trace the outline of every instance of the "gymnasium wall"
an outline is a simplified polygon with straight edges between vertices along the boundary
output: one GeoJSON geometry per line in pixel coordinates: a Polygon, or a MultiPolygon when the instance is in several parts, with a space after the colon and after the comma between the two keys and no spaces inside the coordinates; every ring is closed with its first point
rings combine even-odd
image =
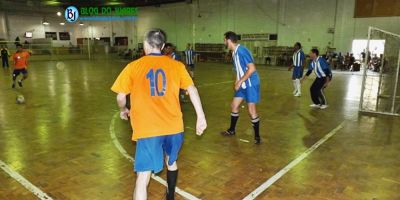
{"type": "Polygon", "coordinates": [[[337,29],[335,33],[335,46],[340,50],[344,52],[351,50],[352,40],[355,39],[367,39],[368,29],[369,26],[373,26],[382,29],[395,33],[400,34],[400,17],[381,17],[359,18],[354,18],[354,14],[355,0],[348,1],[344,0],[340,0],[339,5],[337,21],[337,29]]]}
{"type": "Polygon", "coordinates": [[[200,5],[195,1],[191,4],[181,3],[168,5],[164,5],[159,8],[152,7],[140,8],[138,24],[139,42],[147,29],[154,27],[160,27],[170,33],[169,40],[177,45],[179,49],[184,49],[187,42],[202,42],[219,43],[223,41],[222,36],[225,31],[232,30],[238,33],[278,33],[278,45],[292,46],[296,41],[301,41],[306,51],[315,46],[324,52],[327,46],[336,47],[338,51],[346,52],[351,50],[351,43],[353,39],[367,39],[368,26],[373,26],[400,34],[400,17],[354,18],[354,12],[355,0],[303,0],[222,0],[218,1],[212,0],[200,0],[200,5]],[[328,28],[335,28],[335,34],[328,33],[328,28]]]}
{"type": "MultiPolygon", "coordinates": [[[[9,34],[12,41],[18,35],[24,41],[23,34],[27,31],[34,29],[34,38],[43,38],[45,31],[59,32],[64,31],[70,32],[72,44],[76,44],[76,38],[89,37],[104,37],[119,36],[128,36],[130,48],[135,47],[137,43],[142,41],[144,33],[150,28],[157,27],[164,29],[168,34],[169,41],[175,43],[179,50],[183,50],[188,42],[217,43],[223,43],[223,33],[228,30],[232,30],[238,33],[278,33],[278,45],[292,46],[294,42],[301,41],[306,51],[315,46],[319,47],[323,52],[328,45],[336,47],[338,51],[346,52],[351,50],[351,43],[353,39],[360,39],[367,38],[367,30],[370,25],[400,34],[400,17],[354,18],[354,12],[355,0],[217,0],[202,0],[198,1],[194,0],[192,4],[183,3],[167,4],[160,7],[140,7],[138,20],[134,22],[123,21],[105,22],[89,22],[85,22],[85,26],[80,26],[76,23],[63,26],[59,25],[62,19],[54,14],[46,17],[51,25],[45,26],[41,24],[42,16],[29,16],[24,13],[6,13],[10,26],[9,34]],[[328,33],[328,28],[335,28],[335,34],[328,33]]],[[[7,38],[7,33],[3,27],[5,27],[5,14],[0,11],[0,38],[7,38]]],[[[54,41],[58,45],[64,45],[70,42],[54,41]]]]}
{"type": "Polygon", "coordinates": [[[42,25],[43,15],[31,15],[20,13],[8,13],[0,12],[0,38],[13,41],[18,35],[22,43],[27,39],[28,43],[31,39],[24,37],[24,33],[29,31],[33,32],[33,38],[45,38],[45,32],[69,32],[70,34],[70,41],[53,40],[54,46],[68,46],[71,41],[75,46],[77,42],[75,38],[90,38],[111,37],[113,32],[115,37],[122,36],[130,36],[134,34],[131,30],[133,29],[133,23],[131,22],[120,21],[106,22],[83,22],[85,26],[80,26],[79,23],[68,23],[61,17],[56,16],[55,12],[50,15],[45,16],[46,20],[51,24],[47,25],[42,25]],[[8,21],[9,27],[8,34],[6,30],[6,20],[8,21]],[[65,25],[60,25],[59,22],[65,22],[65,25]]]}

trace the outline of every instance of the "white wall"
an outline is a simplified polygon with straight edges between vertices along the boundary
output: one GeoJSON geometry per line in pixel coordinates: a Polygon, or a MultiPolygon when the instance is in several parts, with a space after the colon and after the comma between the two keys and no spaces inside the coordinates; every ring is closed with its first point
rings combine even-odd
{"type": "Polygon", "coordinates": [[[277,5],[277,0],[258,0],[257,3],[261,6],[258,7],[253,4],[249,4],[247,0],[222,0],[218,1],[212,0],[201,0],[199,7],[195,0],[192,4],[182,3],[163,5],[159,8],[153,7],[140,8],[138,19],[138,40],[142,40],[146,31],[152,28],[160,28],[166,31],[168,36],[169,41],[177,45],[178,49],[184,49],[187,43],[193,43],[197,42],[206,43],[221,43],[223,40],[223,34],[230,29],[239,33],[276,33],[276,24],[267,22],[272,19],[276,21],[277,13],[276,9],[277,5]],[[271,4],[274,9],[270,9],[271,4]]]}
{"type": "Polygon", "coordinates": [[[75,46],[77,42],[76,38],[83,38],[112,37],[112,35],[116,37],[121,36],[126,36],[131,39],[133,38],[132,31],[134,23],[125,21],[109,21],[105,22],[93,21],[89,22],[85,21],[83,26],[80,26],[79,23],[69,23],[64,20],[63,16],[59,17],[55,15],[45,17],[50,24],[46,26],[42,24],[43,16],[31,16],[20,14],[0,13],[0,38],[12,41],[18,36],[23,43],[26,39],[29,43],[32,40],[24,37],[25,32],[33,32],[33,39],[38,38],[45,38],[45,32],[58,32],[69,32],[71,37],[69,41],[53,40],[54,46],[68,46],[71,41],[75,46]],[[6,20],[9,24],[9,29],[7,34],[6,27],[6,20]],[[65,22],[66,25],[60,25],[60,22],[65,22]]]}
{"type": "Polygon", "coordinates": [[[169,41],[175,43],[182,50],[187,42],[221,43],[224,32],[230,30],[240,33],[278,33],[278,45],[291,46],[297,41],[302,43],[306,51],[315,45],[324,52],[329,43],[339,51],[346,52],[351,50],[351,40],[367,37],[368,26],[373,26],[400,34],[400,17],[360,18],[353,18],[354,12],[355,0],[337,0],[336,25],[335,20],[336,0],[218,0],[200,0],[199,8],[196,0],[192,4],[180,3],[168,5],[163,5],[159,8],[149,7],[139,9],[138,25],[139,41],[147,30],[154,27],[162,28],[167,32],[169,41]],[[335,28],[335,34],[328,33],[328,28],[335,28]]]}

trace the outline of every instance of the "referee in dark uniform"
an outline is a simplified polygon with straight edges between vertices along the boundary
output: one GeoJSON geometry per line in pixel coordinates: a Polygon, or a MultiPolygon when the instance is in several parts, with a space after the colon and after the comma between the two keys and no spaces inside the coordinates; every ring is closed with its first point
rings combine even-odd
{"type": "Polygon", "coordinates": [[[312,85],[310,89],[311,97],[313,102],[314,103],[309,106],[313,108],[325,109],[328,107],[326,99],[324,93],[324,88],[328,85],[332,78],[332,73],[329,65],[325,59],[321,56],[319,56],[319,51],[316,49],[312,49],[309,55],[312,61],[310,63],[306,75],[302,78],[302,82],[310,75],[312,71],[314,71],[316,76],[316,78],[312,85]]]}
{"type": "Polygon", "coordinates": [[[4,69],[4,70],[9,69],[9,59],[10,55],[8,49],[6,47],[2,47],[0,51],[1,52],[0,56],[1,54],[2,61],[2,65],[4,69]]]}

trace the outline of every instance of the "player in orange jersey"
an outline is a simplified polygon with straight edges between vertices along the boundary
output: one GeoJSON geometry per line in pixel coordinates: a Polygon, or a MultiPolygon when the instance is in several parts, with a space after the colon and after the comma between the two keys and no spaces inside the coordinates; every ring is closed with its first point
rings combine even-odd
{"type": "Polygon", "coordinates": [[[183,63],[174,60],[167,56],[160,54],[165,44],[166,38],[165,33],[159,29],[155,29],[148,32],[145,37],[144,44],[144,48],[146,55],[137,60],[130,63],[125,67],[113,85],[111,89],[118,94],[117,101],[121,111],[119,116],[126,121],[130,115],[133,130],[132,139],[137,141],[136,148],[134,169],[137,174],[135,189],[132,199],[139,200],[143,200],[147,199],[147,187],[152,173],[158,173],[163,169],[164,155],[167,168],[167,179],[168,187],[166,196],[168,200],[173,200],[178,172],[178,167],[176,161],[183,142],[183,133],[184,129],[182,115],[179,100],[179,90],[182,89],[188,90],[189,94],[197,115],[196,133],[201,136],[207,125],[205,117],[198,92],[194,84],[183,63]],[[131,109],[129,111],[126,107],[126,94],[130,94],[131,109]]]}
{"type": "Polygon", "coordinates": [[[17,51],[13,56],[14,66],[14,70],[12,75],[13,79],[12,89],[13,88],[15,88],[16,78],[17,80],[18,75],[22,73],[23,75],[22,79],[19,80],[18,83],[19,86],[22,87],[22,81],[23,81],[28,77],[28,73],[27,69],[28,65],[28,58],[30,57],[30,53],[26,51],[22,48],[22,45],[18,43],[16,46],[17,47],[17,51]]]}

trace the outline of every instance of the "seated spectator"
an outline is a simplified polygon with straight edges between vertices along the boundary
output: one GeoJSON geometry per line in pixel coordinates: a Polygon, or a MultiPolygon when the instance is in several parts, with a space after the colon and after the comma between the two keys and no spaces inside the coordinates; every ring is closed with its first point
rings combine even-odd
{"type": "Polygon", "coordinates": [[[352,53],[351,55],[350,53],[350,57],[349,62],[347,68],[348,69],[351,71],[353,71],[353,66],[355,62],[355,58],[352,53]]]}

